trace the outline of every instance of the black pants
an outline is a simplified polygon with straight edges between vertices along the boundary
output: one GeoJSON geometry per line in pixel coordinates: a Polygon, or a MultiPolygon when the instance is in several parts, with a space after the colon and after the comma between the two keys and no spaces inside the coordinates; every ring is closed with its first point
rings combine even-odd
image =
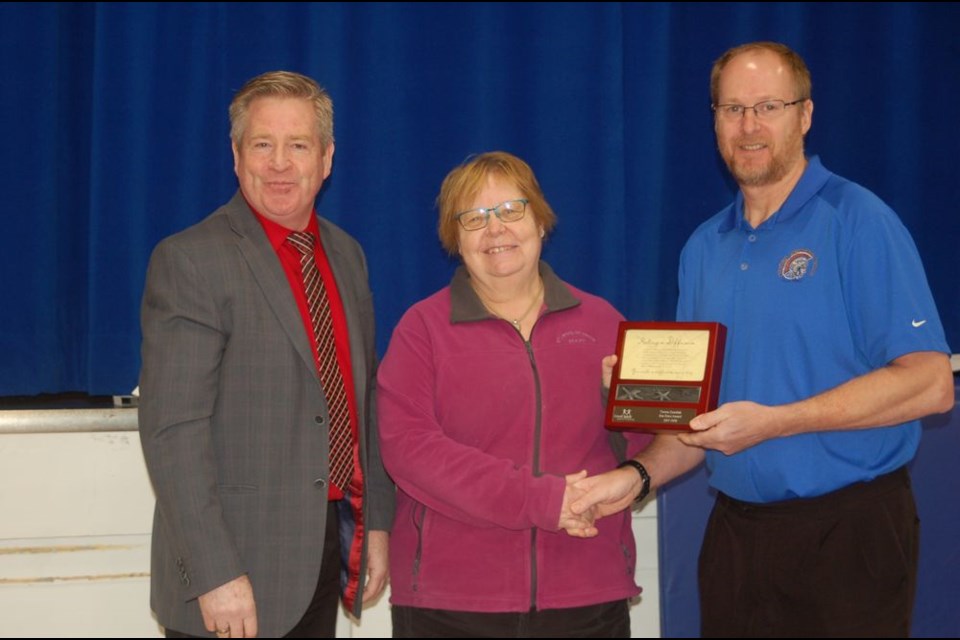
{"type": "Polygon", "coordinates": [[[908,637],[916,585],[919,544],[919,523],[908,473],[904,468],[866,483],[859,483],[819,497],[762,505],[740,502],[720,493],[709,520],[699,561],[701,629],[702,637],[908,637]]]}
{"type": "MultiPolygon", "coordinates": [[[[283,637],[287,638],[334,638],[338,616],[340,587],[339,581],[340,567],[339,523],[335,504],[331,503],[329,507],[325,535],[322,564],[317,586],[310,605],[296,626],[283,637]]],[[[165,629],[166,638],[215,637],[212,633],[207,636],[194,636],[169,629],[165,629]]]]}
{"type": "Polygon", "coordinates": [[[627,600],[575,608],[553,609],[520,613],[490,613],[455,611],[403,606],[392,606],[393,637],[400,638],[630,638],[630,622],[627,600]]]}

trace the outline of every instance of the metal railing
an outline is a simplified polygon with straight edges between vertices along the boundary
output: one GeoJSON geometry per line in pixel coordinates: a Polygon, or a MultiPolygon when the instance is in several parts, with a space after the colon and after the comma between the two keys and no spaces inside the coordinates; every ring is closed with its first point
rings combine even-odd
{"type": "Polygon", "coordinates": [[[138,430],[137,413],[136,408],[99,408],[97,409],[42,409],[6,410],[0,411],[0,434],[58,433],[134,431],[138,430]]]}

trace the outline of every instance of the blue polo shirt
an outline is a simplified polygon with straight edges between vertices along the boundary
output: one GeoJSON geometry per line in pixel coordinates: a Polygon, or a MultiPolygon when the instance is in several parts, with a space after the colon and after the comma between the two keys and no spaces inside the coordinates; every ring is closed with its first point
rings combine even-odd
{"type": "MultiPolygon", "coordinates": [[[[880,367],[905,354],[918,351],[950,352],[915,244],[896,214],[871,192],[826,170],[815,156],[780,210],[755,229],[743,217],[743,195],[700,226],[691,236],[680,255],[678,321],[720,321],[728,328],[720,403],[746,399],[769,406],[806,399],[880,367]]],[[[706,459],[712,487],[743,501],[766,502],[817,496],[860,481],[867,481],[903,466],[913,458],[920,439],[919,420],[895,426],[861,430],[808,433],[770,440],[731,456],[708,449],[706,459]]]]}

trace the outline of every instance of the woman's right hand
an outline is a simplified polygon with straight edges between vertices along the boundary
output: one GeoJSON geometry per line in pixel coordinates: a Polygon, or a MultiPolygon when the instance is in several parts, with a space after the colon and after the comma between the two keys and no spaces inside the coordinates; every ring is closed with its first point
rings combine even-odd
{"type": "Polygon", "coordinates": [[[595,536],[600,532],[594,525],[594,508],[584,509],[581,513],[574,513],[571,508],[571,503],[585,495],[586,491],[577,487],[577,483],[588,477],[585,469],[577,473],[566,475],[566,487],[563,498],[558,526],[566,531],[569,536],[586,538],[595,536]]]}

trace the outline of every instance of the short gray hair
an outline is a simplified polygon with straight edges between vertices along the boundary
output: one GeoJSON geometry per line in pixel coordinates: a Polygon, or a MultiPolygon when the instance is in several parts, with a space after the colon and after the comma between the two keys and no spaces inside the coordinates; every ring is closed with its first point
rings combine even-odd
{"type": "Polygon", "coordinates": [[[238,146],[245,132],[250,104],[256,99],[265,97],[298,98],[310,101],[316,116],[321,144],[324,150],[334,142],[333,129],[333,103],[329,94],[314,80],[302,74],[286,71],[272,71],[260,75],[248,81],[235,95],[229,108],[229,115],[231,126],[231,140],[238,146]]]}

